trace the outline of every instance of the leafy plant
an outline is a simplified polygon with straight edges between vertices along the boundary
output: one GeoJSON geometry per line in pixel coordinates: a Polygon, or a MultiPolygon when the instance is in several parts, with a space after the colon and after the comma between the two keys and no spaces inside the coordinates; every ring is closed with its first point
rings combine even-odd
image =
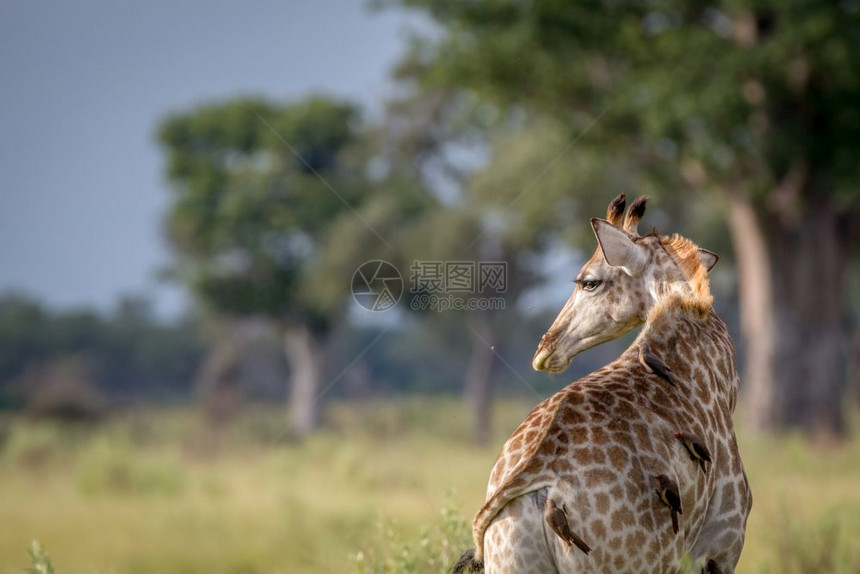
{"type": "Polygon", "coordinates": [[[54,574],[54,569],[50,557],[40,542],[34,539],[31,544],[28,554],[34,566],[26,569],[24,574],[54,574]]]}

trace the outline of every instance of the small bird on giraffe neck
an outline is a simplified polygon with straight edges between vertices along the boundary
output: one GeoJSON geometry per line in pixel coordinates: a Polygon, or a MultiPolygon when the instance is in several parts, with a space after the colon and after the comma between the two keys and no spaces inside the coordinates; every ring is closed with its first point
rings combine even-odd
{"type": "Polygon", "coordinates": [[[660,475],[654,478],[658,481],[659,486],[657,492],[659,498],[662,503],[670,508],[673,530],[676,535],[679,532],[678,515],[683,514],[682,510],[680,497],[677,484],[666,475],[660,475]]]}
{"type": "Polygon", "coordinates": [[[648,372],[654,374],[668,382],[671,386],[676,386],[676,378],[671,368],[659,357],[653,352],[647,343],[641,342],[639,346],[638,360],[648,372]]]}
{"type": "Polygon", "coordinates": [[[673,434],[676,439],[680,440],[689,453],[692,460],[698,463],[704,474],[707,472],[706,463],[711,463],[712,459],[710,451],[705,445],[703,440],[691,433],[677,432],[673,434]]]}

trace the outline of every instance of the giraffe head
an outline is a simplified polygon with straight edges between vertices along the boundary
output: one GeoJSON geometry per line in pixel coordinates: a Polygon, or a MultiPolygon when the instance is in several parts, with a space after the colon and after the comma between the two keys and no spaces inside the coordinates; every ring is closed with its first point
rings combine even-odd
{"type": "Polygon", "coordinates": [[[596,251],[583,266],[576,278],[574,291],[549,329],[542,337],[532,361],[533,369],[560,373],[567,368],[574,356],[585,350],[625,334],[643,323],[652,307],[667,294],[676,293],[703,301],[709,306],[711,300],[706,273],[718,262],[716,254],[698,247],[688,240],[679,236],[660,236],[655,232],[641,237],[636,230],[645,210],[647,196],[638,197],[624,214],[626,196],[620,193],[608,206],[606,219],[592,219],[591,224],[598,243],[596,251]]]}

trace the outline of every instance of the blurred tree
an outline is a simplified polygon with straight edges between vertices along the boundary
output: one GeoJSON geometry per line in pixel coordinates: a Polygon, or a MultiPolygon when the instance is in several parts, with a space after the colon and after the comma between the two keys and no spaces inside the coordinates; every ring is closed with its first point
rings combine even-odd
{"type": "MultiPolygon", "coordinates": [[[[441,300],[457,299],[458,304],[483,295],[475,290],[471,293],[457,293],[443,289],[446,262],[478,261],[489,255],[487,241],[480,241],[480,214],[469,209],[464,200],[464,186],[475,167],[459,165],[454,158],[482,143],[471,140],[473,136],[482,136],[474,124],[476,119],[471,101],[465,101],[452,90],[411,90],[389,103],[386,117],[380,129],[382,144],[381,149],[390,177],[410,182],[412,188],[430,198],[428,206],[400,239],[402,269],[408,270],[407,300],[404,306],[416,314],[437,333],[448,333],[446,340],[450,347],[444,354],[448,363],[456,360],[465,341],[471,347],[469,358],[463,369],[463,396],[474,415],[474,438],[479,444],[489,439],[491,383],[496,361],[495,347],[500,341],[498,323],[503,314],[488,310],[468,312],[464,308],[440,312],[441,300]],[[438,286],[429,288],[423,282],[430,278],[423,269],[426,264],[430,270],[439,266],[438,286]],[[458,148],[459,154],[450,152],[451,148],[458,148]]],[[[499,260],[501,255],[496,249],[492,254],[494,260],[499,260]]]]}
{"type": "Polygon", "coordinates": [[[470,90],[505,110],[537,110],[578,134],[591,130],[576,145],[576,154],[593,152],[596,163],[611,172],[621,158],[639,168],[640,188],[691,189],[686,195],[676,190],[680,202],[694,201],[694,190],[716,191],[723,198],[737,261],[746,367],[747,405],[752,422],[758,428],[800,427],[811,433],[840,434],[845,430],[841,401],[846,385],[845,328],[849,305],[845,284],[851,245],[860,230],[860,196],[856,184],[860,150],[860,22],[857,2],[820,3],[811,0],[698,2],[673,0],[651,3],[476,0],[471,2],[420,0],[382,2],[426,11],[444,31],[436,40],[417,40],[407,60],[409,76],[431,91],[442,87],[470,90]]]}
{"type": "Polygon", "coordinates": [[[43,359],[50,353],[47,339],[51,332],[48,328],[50,318],[43,308],[33,300],[19,294],[10,294],[0,297],[0,385],[2,402],[15,403],[7,387],[9,381],[18,376],[28,367],[43,359]]]}
{"type": "MultiPolygon", "coordinates": [[[[458,352],[463,346],[463,335],[470,344],[470,357],[463,369],[463,396],[474,415],[474,437],[481,443],[490,437],[492,380],[509,374],[510,365],[499,361],[511,339],[511,333],[523,324],[519,303],[524,294],[545,279],[538,263],[546,252],[562,248],[555,238],[561,230],[588,228],[570,225],[571,218],[582,213],[585,221],[590,214],[603,212],[606,206],[569,201],[569,180],[572,174],[595,185],[622,186],[631,181],[621,168],[609,174],[588,168],[589,162],[578,161],[547,173],[546,161],[563,146],[565,133],[552,123],[527,120],[515,113],[503,114],[500,110],[458,90],[413,86],[390,104],[383,131],[388,140],[385,154],[390,171],[410,174],[417,187],[438,200],[417,219],[400,242],[410,261],[427,262],[476,262],[474,288],[461,293],[450,290],[418,292],[414,302],[425,303],[423,316],[439,331],[450,331],[453,323],[459,327],[462,336],[448,338],[458,352]],[[505,262],[507,268],[503,289],[481,289],[478,262],[505,262]],[[440,313],[433,310],[433,300],[454,300],[460,307],[440,313]]],[[[414,62],[407,59],[395,73],[408,84],[412,76],[414,62]]],[[[524,375],[512,372],[519,386],[524,375]]]]}
{"type": "MultiPolygon", "coordinates": [[[[160,322],[154,315],[152,304],[148,299],[138,296],[124,296],[119,299],[112,313],[106,317],[95,316],[103,333],[100,345],[94,346],[97,366],[109,381],[110,391],[114,398],[134,399],[141,396],[149,399],[172,400],[187,398],[191,380],[202,359],[203,345],[199,331],[199,320],[192,317],[180,317],[167,323],[160,322]]],[[[82,335],[72,335],[74,339],[80,341],[82,335]]],[[[85,323],[74,330],[81,332],[85,323]]]]}
{"type": "Polygon", "coordinates": [[[215,427],[222,426],[234,416],[240,405],[240,374],[242,358],[241,356],[239,328],[234,321],[216,320],[209,330],[214,332],[210,335],[211,341],[209,351],[197,374],[195,385],[197,393],[202,399],[208,421],[215,427]]]}
{"type": "Polygon", "coordinates": [[[47,309],[27,296],[10,294],[0,297],[0,406],[20,407],[37,391],[36,386],[52,381],[86,381],[96,386],[92,392],[114,403],[144,398],[154,400],[173,400],[187,397],[192,377],[200,361],[202,350],[195,321],[189,318],[181,318],[169,323],[161,323],[153,317],[149,302],[139,297],[126,297],[120,300],[114,313],[106,315],[87,310],[55,311],[47,309]]]}
{"type": "MultiPolygon", "coordinates": [[[[179,274],[214,311],[229,317],[265,317],[280,324],[291,375],[291,425],[300,437],[315,429],[320,421],[319,383],[326,365],[326,342],[333,324],[342,316],[351,276],[365,245],[391,247],[380,234],[391,213],[397,213],[381,195],[369,202],[371,188],[366,167],[369,149],[354,106],[314,96],[296,104],[280,105],[250,98],[209,105],[169,118],[162,124],[159,137],[169,158],[167,172],[175,190],[167,224],[168,236],[176,251],[179,274]]],[[[211,360],[206,365],[228,365],[230,361],[211,360]]]]}

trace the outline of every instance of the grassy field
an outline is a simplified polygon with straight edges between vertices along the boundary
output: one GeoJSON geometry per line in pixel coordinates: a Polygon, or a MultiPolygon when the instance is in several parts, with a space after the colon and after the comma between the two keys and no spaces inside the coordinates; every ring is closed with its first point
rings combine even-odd
{"type": "MultiPolygon", "coordinates": [[[[6,419],[0,422],[0,573],[19,573],[30,563],[26,553],[33,537],[41,541],[51,556],[57,573],[265,573],[442,572],[469,542],[467,523],[483,499],[486,477],[501,443],[532,405],[508,401],[497,405],[495,440],[489,448],[478,448],[468,442],[468,417],[457,402],[415,400],[330,408],[328,430],[300,445],[283,440],[281,412],[253,410],[222,431],[213,431],[192,411],[135,412],[90,429],[6,419]]],[[[812,447],[797,437],[751,437],[741,432],[739,439],[756,500],[739,572],[767,573],[860,572],[860,439],[838,447],[812,447]]]]}

